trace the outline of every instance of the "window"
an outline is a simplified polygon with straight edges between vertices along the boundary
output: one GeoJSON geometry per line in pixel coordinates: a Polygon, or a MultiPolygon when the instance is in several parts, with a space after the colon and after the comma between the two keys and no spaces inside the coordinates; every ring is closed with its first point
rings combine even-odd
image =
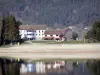
{"type": "Polygon", "coordinates": [[[52,36],[54,35],[49,35],[52,36]]]}
{"type": "Polygon", "coordinates": [[[58,36],[57,34],[56,36],[58,36]]]}
{"type": "Polygon", "coordinates": [[[47,36],[46,34],[45,36],[47,36]]]}
{"type": "Polygon", "coordinates": [[[39,32],[40,34],[40,29],[39,32]]]}
{"type": "Polygon", "coordinates": [[[34,35],[32,34],[26,34],[29,35],[34,35]]]}
{"type": "Polygon", "coordinates": [[[43,33],[43,30],[42,31],[43,33]]]}
{"type": "Polygon", "coordinates": [[[30,38],[30,40],[33,40],[33,38],[30,38]]]}

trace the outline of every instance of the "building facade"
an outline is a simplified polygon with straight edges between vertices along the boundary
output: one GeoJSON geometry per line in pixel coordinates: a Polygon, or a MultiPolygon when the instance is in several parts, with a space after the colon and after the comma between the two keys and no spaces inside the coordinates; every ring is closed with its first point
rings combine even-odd
{"type": "Polygon", "coordinates": [[[44,33],[47,27],[46,25],[21,25],[20,28],[19,32],[20,31],[21,40],[22,39],[35,40],[42,40],[43,36],[44,38],[44,33]]]}
{"type": "Polygon", "coordinates": [[[44,34],[45,34],[45,35],[44,39],[47,40],[58,40],[63,41],[67,39],[69,41],[73,40],[72,39],[72,30],[68,28],[64,29],[60,29],[50,30],[46,30],[44,34]]]}
{"type": "Polygon", "coordinates": [[[73,38],[73,32],[69,27],[67,30],[66,28],[64,35],[65,41],[72,41],[73,40],[72,36],[73,38]]]}
{"type": "Polygon", "coordinates": [[[56,40],[65,41],[63,40],[71,41],[72,39],[72,32],[73,32],[71,28],[59,29],[55,29],[48,27],[45,25],[21,25],[20,27],[20,31],[19,29],[20,33],[21,39],[34,40],[56,40]]]}
{"type": "Polygon", "coordinates": [[[45,40],[62,40],[63,37],[64,39],[64,33],[62,29],[56,29],[54,30],[46,30],[44,34],[45,34],[44,39],[45,40]]]}

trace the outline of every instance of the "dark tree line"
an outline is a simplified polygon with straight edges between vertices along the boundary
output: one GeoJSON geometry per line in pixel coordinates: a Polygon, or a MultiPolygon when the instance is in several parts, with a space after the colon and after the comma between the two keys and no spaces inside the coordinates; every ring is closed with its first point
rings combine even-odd
{"type": "Polygon", "coordinates": [[[93,25],[91,30],[86,33],[88,34],[84,37],[89,40],[88,41],[92,42],[90,41],[95,42],[100,42],[100,21],[95,21],[95,23],[93,25]]]}
{"type": "Polygon", "coordinates": [[[15,17],[13,15],[9,15],[11,16],[4,17],[1,22],[1,32],[0,36],[1,34],[0,41],[0,45],[9,44],[14,42],[18,42],[16,41],[20,40],[19,29],[19,25],[22,23],[20,21],[16,21],[15,17]]]}

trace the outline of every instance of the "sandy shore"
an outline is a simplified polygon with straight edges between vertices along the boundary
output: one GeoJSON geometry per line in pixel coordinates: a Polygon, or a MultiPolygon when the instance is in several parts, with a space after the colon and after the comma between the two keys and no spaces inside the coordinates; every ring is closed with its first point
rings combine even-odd
{"type": "Polygon", "coordinates": [[[43,59],[47,58],[45,59],[52,58],[56,58],[71,59],[100,59],[100,44],[30,44],[26,45],[14,46],[13,47],[5,48],[0,48],[0,56],[4,56],[15,57],[25,58],[32,59],[43,59]]]}

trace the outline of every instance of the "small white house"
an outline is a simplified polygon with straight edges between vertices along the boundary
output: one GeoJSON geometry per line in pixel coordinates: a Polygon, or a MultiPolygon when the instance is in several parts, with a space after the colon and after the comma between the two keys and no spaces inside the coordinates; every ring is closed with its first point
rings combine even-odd
{"type": "Polygon", "coordinates": [[[20,31],[21,40],[22,39],[35,40],[42,40],[43,36],[44,38],[44,33],[47,27],[46,25],[22,25],[18,28],[20,28],[19,32],[20,31]]]}
{"type": "Polygon", "coordinates": [[[51,30],[46,30],[44,34],[45,34],[44,39],[45,40],[62,40],[64,35],[64,30],[63,29],[57,30],[58,29],[55,29],[51,30]]]}
{"type": "Polygon", "coordinates": [[[45,34],[44,40],[45,39],[46,40],[58,40],[63,41],[67,38],[69,41],[71,39],[72,41],[72,30],[70,28],[66,28],[64,29],[56,29],[50,30],[46,30],[44,34],[45,34]]]}

